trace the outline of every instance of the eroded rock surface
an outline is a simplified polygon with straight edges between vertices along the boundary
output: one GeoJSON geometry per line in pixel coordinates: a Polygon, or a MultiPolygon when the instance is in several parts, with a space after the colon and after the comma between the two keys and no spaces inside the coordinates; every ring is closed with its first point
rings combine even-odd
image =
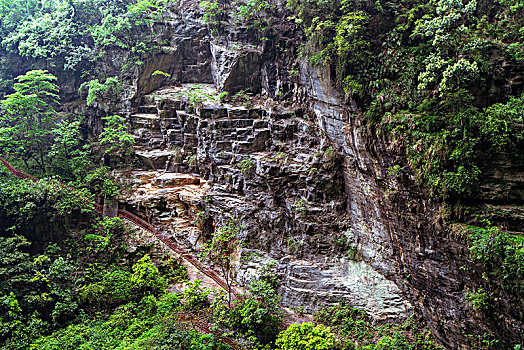
{"type": "Polygon", "coordinates": [[[366,310],[377,320],[403,319],[413,310],[396,285],[386,279],[363,261],[363,246],[353,232],[346,211],[348,205],[344,175],[344,162],[318,126],[299,109],[282,110],[275,106],[263,110],[260,105],[249,108],[241,106],[205,104],[193,113],[187,94],[179,88],[161,90],[143,101],[156,99],[157,113],[132,115],[133,127],[143,165],[157,171],[132,173],[133,192],[127,201],[144,215],[149,216],[182,244],[193,250],[199,250],[199,240],[208,236],[214,229],[234,217],[239,218],[244,226],[241,239],[248,245],[241,253],[250,258],[237,265],[237,281],[244,285],[265,272],[270,272],[277,276],[284,305],[295,308],[304,307],[306,312],[312,312],[322,306],[338,302],[340,298],[366,310]],[[184,171],[186,175],[171,172],[184,171]],[[199,173],[199,177],[186,174],[199,173]]]}
{"type": "MultiPolygon", "coordinates": [[[[236,280],[245,285],[256,276],[268,271],[279,279],[279,291],[286,305],[296,308],[304,305],[309,312],[342,298],[367,311],[377,320],[391,319],[402,320],[414,309],[423,315],[433,333],[443,345],[453,349],[467,349],[467,334],[491,333],[500,338],[519,339],[522,335],[522,311],[511,309],[511,298],[500,302],[508,316],[503,320],[495,320],[471,308],[464,299],[468,288],[478,288],[483,279],[474,271],[463,268],[470,265],[466,240],[442,221],[442,208],[417,185],[398,143],[376,134],[363,125],[354,102],[347,100],[334,85],[329,67],[312,67],[306,62],[290,62],[295,47],[300,41],[292,26],[282,28],[279,35],[260,46],[237,29],[223,29],[222,38],[205,34],[204,25],[193,19],[179,17],[179,26],[171,29],[196,40],[184,44],[199,61],[177,71],[181,63],[162,54],[146,65],[141,88],[135,88],[136,107],[129,118],[137,141],[137,154],[147,172],[131,174],[134,192],[128,204],[190,249],[198,250],[200,242],[232,217],[240,218],[244,226],[241,239],[248,245],[241,253],[251,257],[238,265],[236,280]],[[220,104],[218,96],[222,89],[258,91],[274,100],[220,104]],[[147,80],[156,62],[177,77],[185,77],[181,82],[200,81],[199,87],[172,86],[158,78],[154,81],[147,80]],[[394,176],[388,175],[388,168],[398,164],[407,169],[394,176]],[[195,89],[207,96],[195,111],[195,89]],[[187,199],[179,194],[195,185],[196,194],[187,199]],[[285,96],[292,97],[294,104],[277,102],[285,96]],[[174,173],[193,174],[188,182],[174,173]],[[296,68],[294,79],[288,70],[291,66],[296,68]]],[[[522,195],[523,181],[522,159],[500,153],[495,160],[487,158],[482,196],[470,199],[482,202],[495,197],[497,202],[485,202],[486,210],[502,213],[495,219],[511,231],[522,232],[522,195]]]]}

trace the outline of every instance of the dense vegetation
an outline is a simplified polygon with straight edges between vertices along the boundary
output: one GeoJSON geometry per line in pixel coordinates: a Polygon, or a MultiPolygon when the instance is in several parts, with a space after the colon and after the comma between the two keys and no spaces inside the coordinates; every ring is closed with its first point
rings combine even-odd
{"type": "Polygon", "coordinates": [[[370,2],[345,0],[337,1],[309,1],[289,0],[288,4],[295,12],[295,21],[303,26],[308,40],[301,50],[302,54],[314,64],[333,66],[337,82],[344,91],[347,99],[357,100],[372,126],[404,146],[410,163],[421,183],[431,189],[433,195],[456,198],[476,192],[483,172],[478,160],[486,154],[503,150],[518,153],[524,139],[524,99],[519,74],[524,66],[524,4],[519,1],[458,1],[436,0],[428,2],[411,0],[370,2]]]}
{"type": "Polygon", "coordinates": [[[125,76],[133,72],[142,64],[144,59],[158,49],[160,43],[154,41],[154,23],[162,18],[168,0],[148,0],[136,1],[132,0],[114,1],[90,0],[67,1],[63,0],[52,1],[36,0],[3,0],[0,4],[0,19],[1,47],[3,63],[0,67],[0,92],[9,91],[18,72],[12,70],[11,67],[20,64],[30,69],[34,66],[46,67],[53,72],[74,76],[82,83],[79,87],[82,93],[86,93],[90,106],[99,98],[105,97],[115,102],[119,92],[118,79],[117,75],[125,76]],[[109,51],[122,53],[122,61],[117,71],[105,69],[109,66],[100,63],[106,60],[109,51]]]}
{"type": "MultiPolygon", "coordinates": [[[[522,80],[524,68],[524,3],[518,0],[462,1],[434,0],[430,1],[402,0],[368,2],[347,0],[333,1],[311,0],[288,0],[287,4],[295,12],[291,19],[305,31],[306,43],[300,47],[300,55],[314,65],[330,69],[337,85],[343,90],[348,101],[356,101],[371,133],[383,138],[394,152],[404,152],[407,161],[400,159],[387,170],[390,178],[413,175],[434,201],[445,207],[442,218],[461,227],[466,222],[466,228],[460,229],[470,247],[471,266],[463,268],[477,271],[482,282],[466,292],[466,298],[472,306],[497,320],[503,307],[500,301],[509,298],[517,305],[523,306],[522,282],[524,238],[503,230],[509,226],[496,220],[479,205],[483,197],[482,190],[495,184],[489,175],[494,160],[501,158],[513,164],[522,164],[524,140],[524,94],[522,80]]],[[[498,341],[484,337],[476,347],[489,347],[498,341]]]]}
{"type": "MultiPolygon", "coordinates": [[[[182,293],[168,292],[168,286],[186,279],[185,271],[178,261],[167,258],[153,262],[147,245],[132,254],[123,243],[131,236],[121,219],[98,219],[92,204],[120,196],[107,165],[132,163],[134,138],[128,133],[125,117],[106,114],[100,135],[89,135],[85,118],[62,112],[55,72],[77,76],[79,93],[89,107],[104,107],[102,102],[118,102],[123,82],[164,43],[156,36],[156,23],[162,22],[172,0],[70,0],[0,0],[1,63],[0,68],[0,151],[18,167],[45,179],[35,182],[16,180],[6,173],[0,175],[0,341],[5,349],[228,349],[219,336],[206,334],[190,320],[199,319],[213,325],[215,332],[237,339],[249,348],[293,350],[304,349],[435,349],[428,334],[411,319],[402,325],[373,326],[365,313],[343,304],[320,311],[314,322],[284,328],[278,297],[268,280],[253,281],[249,294],[234,302],[229,295],[203,288],[196,280],[182,293]],[[34,226],[45,226],[49,241],[39,241],[34,226]],[[25,71],[21,76],[11,68],[19,59],[25,71]],[[111,66],[115,51],[120,53],[119,63],[111,66]]],[[[330,70],[347,101],[356,101],[370,131],[405,151],[407,161],[391,165],[389,176],[412,172],[434,200],[456,205],[478,194],[487,155],[505,152],[518,159],[524,142],[524,98],[521,75],[524,65],[524,2],[517,0],[460,1],[442,0],[425,1],[413,0],[371,1],[349,0],[287,0],[289,24],[303,30],[304,38],[296,57],[330,70]]],[[[471,220],[466,232],[472,262],[489,282],[484,288],[469,291],[466,298],[478,310],[490,310],[503,292],[523,298],[524,238],[500,230],[491,221],[471,220]]],[[[271,15],[276,6],[267,0],[230,1],[200,1],[203,19],[214,36],[230,23],[256,31],[259,44],[278,36],[271,15]]],[[[206,258],[220,268],[230,287],[232,268],[230,258],[237,246],[232,238],[240,228],[231,223],[220,230],[206,248],[206,258]]],[[[297,77],[296,65],[289,65],[289,77],[297,77]]],[[[482,340],[477,347],[488,348],[493,340],[482,340]]],[[[253,165],[238,163],[244,173],[253,165]]]]}

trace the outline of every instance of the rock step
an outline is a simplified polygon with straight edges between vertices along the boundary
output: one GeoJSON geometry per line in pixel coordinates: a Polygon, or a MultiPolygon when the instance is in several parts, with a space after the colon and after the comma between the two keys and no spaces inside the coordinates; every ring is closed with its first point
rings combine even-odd
{"type": "Polygon", "coordinates": [[[166,173],[156,177],[153,181],[154,186],[167,187],[178,187],[188,185],[200,185],[200,178],[188,174],[176,173],[166,173]]]}
{"type": "Polygon", "coordinates": [[[156,113],[137,113],[131,115],[131,120],[159,120],[160,118],[158,114],[156,113]]]}
{"type": "Polygon", "coordinates": [[[198,109],[198,114],[201,118],[206,119],[220,118],[224,118],[228,117],[228,109],[224,107],[203,107],[198,109]]]}
{"type": "Polygon", "coordinates": [[[166,119],[161,119],[160,124],[161,122],[162,127],[166,129],[173,129],[177,128],[180,129],[182,128],[180,123],[177,118],[164,118],[166,119]]]}
{"type": "Polygon", "coordinates": [[[148,113],[155,114],[157,113],[157,109],[156,105],[152,104],[150,105],[143,105],[139,106],[138,111],[140,113],[145,113],[150,114],[148,113]]]}
{"type": "Polygon", "coordinates": [[[227,129],[233,129],[251,127],[255,124],[253,119],[222,119],[220,120],[216,120],[210,125],[216,127],[214,128],[227,129]]]}
{"type": "Polygon", "coordinates": [[[164,98],[156,101],[156,105],[159,110],[183,110],[185,109],[183,101],[179,99],[164,98]]]}
{"type": "Polygon", "coordinates": [[[150,128],[139,128],[134,130],[132,135],[137,138],[146,140],[146,141],[153,138],[158,138],[162,139],[164,137],[163,133],[158,130],[154,130],[150,128]]]}
{"type": "Polygon", "coordinates": [[[139,113],[141,114],[134,114],[130,116],[131,126],[134,128],[158,129],[160,128],[160,120],[157,114],[139,113]]]}

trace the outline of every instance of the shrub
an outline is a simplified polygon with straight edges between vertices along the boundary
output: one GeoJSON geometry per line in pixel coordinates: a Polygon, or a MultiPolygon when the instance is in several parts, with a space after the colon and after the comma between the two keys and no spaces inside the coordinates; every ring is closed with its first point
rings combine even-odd
{"type": "Polygon", "coordinates": [[[192,284],[188,284],[183,294],[184,298],[183,299],[185,303],[185,308],[190,311],[197,311],[205,308],[210,305],[208,297],[211,292],[205,288],[201,286],[202,281],[198,279],[195,279],[192,284]]]}
{"type": "Polygon", "coordinates": [[[235,301],[232,308],[226,306],[223,299],[218,299],[214,304],[214,317],[218,324],[226,328],[249,337],[254,337],[256,341],[265,344],[273,344],[278,334],[282,328],[282,320],[283,316],[278,305],[280,298],[269,284],[263,281],[254,281],[249,285],[250,295],[235,301]]]}
{"type": "Polygon", "coordinates": [[[276,341],[276,344],[279,350],[332,350],[335,344],[335,335],[329,331],[331,330],[323,325],[315,325],[309,321],[308,323],[298,324],[293,324],[279,334],[276,341]]]}
{"type": "Polygon", "coordinates": [[[505,232],[496,227],[483,228],[471,226],[469,227],[470,251],[470,255],[473,260],[481,263],[483,267],[487,270],[487,279],[495,282],[501,289],[520,293],[524,293],[524,285],[522,281],[524,278],[524,237],[505,232]]]}
{"type": "Polygon", "coordinates": [[[165,279],[161,277],[158,268],[153,263],[149,255],[144,255],[132,268],[133,272],[130,277],[130,281],[134,288],[138,291],[140,295],[157,294],[164,291],[167,286],[165,279]]]}
{"type": "Polygon", "coordinates": [[[101,83],[98,79],[94,79],[84,83],[80,87],[80,91],[87,89],[87,106],[93,106],[98,99],[106,97],[110,97],[115,96],[119,93],[120,89],[119,81],[118,77],[111,77],[106,79],[105,83],[101,83]]]}

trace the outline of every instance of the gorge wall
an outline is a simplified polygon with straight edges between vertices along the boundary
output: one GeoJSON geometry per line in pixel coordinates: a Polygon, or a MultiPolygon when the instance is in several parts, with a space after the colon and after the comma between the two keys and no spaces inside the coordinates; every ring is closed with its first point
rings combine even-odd
{"type": "MultiPolygon", "coordinates": [[[[279,21],[278,34],[262,40],[251,29],[226,25],[213,33],[199,18],[197,3],[186,1],[178,7],[173,7],[166,22],[154,24],[159,41],[164,43],[162,49],[124,78],[121,95],[87,108],[74,93],[63,109],[89,118],[89,132],[95,134],[100,127],[100,116],[112,113],[126,114],[136,141],[136,153],[141,163],[130,173],[119,174],[119,179],[127,185],[127,196],[121,204],[151,220],[181,244],[196,251],[213,230],[235,217],[243,226],[241,239],[244,244],[237,263],[236,282],[245,286],[255,277],[267,273],[277,276],[279,293],[284,306],[309,312],[342,299],[368,312],[376,321],[403,320],[414,311],[420,313],[440,343],[450,349],[471,349],[468,334],[491,333],[503,341],[514,342],[523,339],[523,311],[513,307],[511,296],[500,302],[505,315],[502,320],[473,309],[465,300],[465,292],[482,284],[481,274],[470,265],[467,239],[443,220],[444,207],[417,184],[398,142],[378,134],[365,124],[355,101],[349,101],[335,88],[330,67],[312,66],[305,59],[295,60],[297,47],[303,38],[295,25],[279,21]],[[217,95],[224,90],[230,92],[230,98],[238,92],[249,91],[260,96],[220,102],[217,95]],[[404,165],[401,172],[392,176],[388,170],[396,164],[404,165]],[[173,79],[152,75],[156,70],[168,73],[173,79]],[[192,191],[171,189],[178,186],[195,185],[192,191]],[[203,100],[196,107],[191,100],[197,95],[203,100]],[[189,177],[169,176],[173,173],[193,174],[189,177]],[[156,184],[155,190],[150,192],[149,181],[156,184]],[[297,73],[292,75],[288,67],[296,67],[297,73]]],[[[504,172],[487,172],[484,195],[470,200],[511,209],[510,218],[503,218],[515,232],[522,232],[522,194],[524,172],[522,160],[500,156],[495,160],[487,159],[486,168],[500,161],[504,172]]],[[[126,54],[115,51],[112,65],[106,62],[98,63],[108,75],[113,75],[126,54]]],[[[286,15],[282,5],[277,3],[275,18],[286,15]]],[[[66,83],[63,76],[65,91],[74,91],[74,81],[66,83]]]]}
{"type": "MultiPolygon", "coordinates": [[[[262,93],[263,97],[247,104],[209,101],[196,110],[190,106],[191,85],[158,90],[140,101],[139,113],[130,116],[135,134],[140,136],[142,150],[138,152],[146,167],[184,173],[196,173],[210,186],[199,202],[184,203],[193,219],[203,218],[202,232],[195,228],[192,238],[187,236],[187,231],[166,225],[173,236],[194,250],[198,250],[202,237],[234,216],[244,224],[242,239],[247,244],[240,254],[250,258],[238,264],[236,281],[243,286],[255,276],[268,271],[278,277],[280,293],[286,306],[310,312],[342,298],[367,311],[377,321],[389,319],[402,320],[414,310],[423,315],[433,333],[444,346],[455,349],[471,348],[466,334],[489,332],[504,337],[520,337],[522,314],[508,309],[507,320],[495,320],[475,310],[464,301],[466,291],[479,283],[479,274],[463,267],[470,265],[467,240],[443,223],[440,203],[430,200],[424,189],[419,186],[408,169],[395,176],[387,175],[393,165],[406,163],[402,150],[395,141],[374,134],[362,121],[355,104],[346,102],[343,95],[334,86],[329,68],[314,67],[300,60],[298,77],[290,77],[287,70],[277,68],[287,65],[297,33],[288,26],[279,36],[261,43],[241,29],[228,28],[218,36],[201,36],[201,28],[184,40],[184,50],[201,59],[197,66],[210,68],[208,76],[196,75],[189,79],[177,74],[182,63],[176,60],[164,67],[165,58],[153,59],[147,67],[159,67],[177,76],[182,83],[194,82],[195,77],[201,77],[200,83],[214,82],[214,87],[202,84],[197,89],[216,96],[216,88],[234,92],[245,90],[262,93]],[[278,100],[277,92],[293,96],[293,103],[278,100]],[[291,45],[285,52],[275,51],[276,43],[291,45]]],[[[167,196],[164,201],[148,202],[148,209],[155,217],[178,216],[170,208],[169,202],[184,202],[184,198],[167,196]]],[[[514,175],[509,182],[515,187],[522,186],[522,173],[517,163],[509,166],[514,175]]],[[[145,214],[145,207],[134,201],[135,209],[145,214]]]]}

